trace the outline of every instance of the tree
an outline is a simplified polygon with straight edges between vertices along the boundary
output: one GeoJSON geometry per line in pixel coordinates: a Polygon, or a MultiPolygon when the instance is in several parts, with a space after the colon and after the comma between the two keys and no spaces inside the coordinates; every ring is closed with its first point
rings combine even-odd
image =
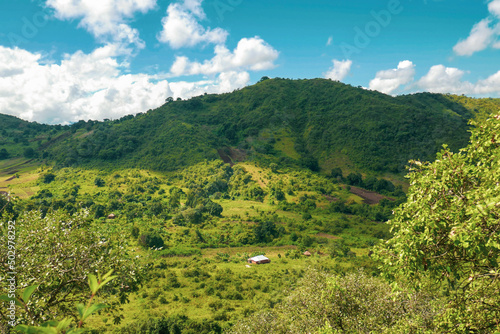
{"type": "Polygon", "coordinates": [[[164,242],[159,233],[155,232],[147,232],[149,233],[145,233],[140,236],[138,241],[140,245],[146,248],[160,248],[164,247],[164,242]]]}
{"type": "Polygon", "coordinates": [[[94,184],[98,187],[103,187],[105,185],[105,181],[101,178],[100,177],[96,177],[94,181],[94,184]]]}
{"type": "Polygon", "coordinates": [[[3,147],[0,151],[0,160],[3,160],[9,158],[9,154],[7,150],[4,148],[3,147]]]}
{"type": "Polygon", "coordinates": [[[47,184],[51,182],[55,179],[56,175],[50,172],[43,174],[42,178],[42,182],[47,184]]]}
{"type": "Polygon", "coordinates": [[[359,173],[350,173],[347,177],[346,179],[348,184],[354,186],[358,186],[362,187],[363,186],[363,182],[362,175],[359,173]]]}
{"type": "Polygon", "coordinates": [[[25,158],[30,159],[34,157],[35,155],[35,150],[34,152],[33,148],[29,147],[24,150],[23,154],[25,158]]]}
{"type": "Polygon", "coordinates": [[[390,285],[378,278],[371,277],[362,272],[339,275],[331,275],[309,268],[304,278],[299,282],[285,299],[272,308],[242,319],[227,332],[233,334],[253,333],[257,334],[324,333],[433,333],[431,321],[435,311],[429,302],[433,296],[427,293],[392,293],[390,285]],[[319,332],[326,325],[329,331],[319,332]]]}
{"type": "Polygon", "coordinates": [[[258,242],[270,242],[275,238],[279,236],[279,233],[274,222],[268,221],[262,221],[264,222],[260,222],[253,229],[255,241],[258,242]]]}
{"type": "Polygon", "coordinates": [[[431,283],[437,290],[443,288],[449,300],[446,304],[446,308],[439,318],[440,332],[475,332],[488,333],[500,330],[500,269],[498,263],[500,252],[500,115],[476,125],[472,133],[470,145],[454,154],[445,147],[437,156],[434,163],[411,162],[409,177],[411,186],[408,195],[408,201],[395,211],[394,217],[390,222],[394,236],[378,252],[378,257],[383,261],[386,275],[390,279],[407,280],[419,289],[431,283]]]}
{"type": "MultiPolygon", "coordinates": [[[[89,273],[103,273],[113,270],[119,276],[111,284],[102,289],[102,301],[111,306],[110,311],[116,314],[119,304],[127,301],[127,295],[137,289],[140,281],[137,264],[133,257],[127,253],[127,242],[98,226],[93,225],[84,211],[71,216],[62,211],[52,212],[41,218],[39,211],[31,211],[24,214],[15,221],[17,259],[16,264],[16,281],[18,287],[38,285],[38,289],[34,293],[29,304],[24,308],[17,309],[16,315],[18,322],[26,324],[39,324],[45,321],[69,316],[77,320],[78,314],[75,309],[75,304],[87,302],[89,296],[87,282],[89,273]]],[[[0,277],[6,277],[11,270],[8,266],[8,254],[7,243],[8,219],[3,219],[0,224],[0,277]]],[[[0,323],[6,323],[5,307],[0,307],[0,323]]],[[[0,289],[0,294],[5,294],[5,284],[0,289]]]]}
{"type": "Polygon", "coordinates": [[[330,177],[336,179],[341,180],[343,177],[343,173],[341,168],[337,167],[331,170],[330,177]]]}
{"type": "Polygon", "coordinates": [[[278,173],[278,165],[276,163],[273,163],[269,164],[270,170],[271,168],[272,173],[278,173]]]}

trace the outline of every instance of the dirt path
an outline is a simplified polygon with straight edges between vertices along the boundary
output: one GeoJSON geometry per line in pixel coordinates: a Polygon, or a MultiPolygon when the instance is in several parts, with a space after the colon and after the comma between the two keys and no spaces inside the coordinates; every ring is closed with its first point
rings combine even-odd
{"type": "Polygon", "coordinates": [[[224,149],[218,149],[217,151],[220,157],[223,161],[225,163],[229,163],[232,167],[234,164],[230,157],[224,152],[224,149]]]}
{"type": "Polygon", "coordinates": [[[232,167],[236,162],[240,162],[245,160],[247,155],[245,151],[243,150],[230,147],[226,147],[222,148],[217,150],[217,151],[220,157],[224,162],[230,164],[232,167]]]}
{"type": "Polygon", "coordinates": [[[352,186],[351,187],[350,192],[364,199],[364,203],[371,205],[374,204],[378,204],[383,198],[388,199],[392,201],[395,199],[385,196],[373,191],[369,191],[364,189],[352,186]]]}

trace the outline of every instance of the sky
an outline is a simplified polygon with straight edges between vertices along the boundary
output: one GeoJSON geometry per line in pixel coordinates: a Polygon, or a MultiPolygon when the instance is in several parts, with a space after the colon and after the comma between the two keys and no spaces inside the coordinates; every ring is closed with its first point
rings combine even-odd
{"type": "Polygon", "coordinates": [[[466,95],[476,97],[500,97],[500,0],[301,0],[2,0],[0,4],[0,112],[40,123],[66,124],[82,120],[114,119],[159,107],[169,97],[185,99],[206,93],[225,93],[256,83],[262,76],[298,79],[325,78],[393,95],[407,94],[425,91],[466,95]]]}

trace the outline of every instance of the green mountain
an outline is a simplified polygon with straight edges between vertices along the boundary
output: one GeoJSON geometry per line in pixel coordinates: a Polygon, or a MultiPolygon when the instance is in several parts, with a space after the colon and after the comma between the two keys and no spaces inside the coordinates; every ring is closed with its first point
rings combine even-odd
{"type": "MultiPolygon", "coordinates": [[[[114,121],[81,121],[70,126],[46,129],[53,135],[43,138],[38,137],[38,153],[64,167],[73,165],[139,167],[165,171],[192,165],[204,160],[221,158],[225,161],[247,159],[261,159],[283,164],[297,164],[315,170],[322,169],[327,172],[336,166],[354,170],[401,172],[409,159],[431,160],[443,144],[448,144],[454,151],[466,145],[469,138],[467,121],[478,113],[478,103],[471,103],[479,100],[427,93],[394,97],[323,79],[306,80],[268,79],[235,92],[219,95],[204,95],[183,101],[170,99],[161,107],[143,114],[130,115],[114,121]]],[[[500,107],[500,100],[487,99],[487,105],[500,107]]]]}

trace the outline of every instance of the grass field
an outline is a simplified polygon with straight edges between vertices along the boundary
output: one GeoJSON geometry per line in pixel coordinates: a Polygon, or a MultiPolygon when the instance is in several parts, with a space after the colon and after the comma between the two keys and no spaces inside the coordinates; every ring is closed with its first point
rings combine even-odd
{"type": "MultiPolygon", "coordinates": [[[[353,214],[331,211],[330,205],[340,199],[348,205],[362,205],[362,198],[347,191],[346,186],[335,183],[323,176],[308,171],[280,168],[273,170],[251,162],[237,163],[244,171],[234,166],[234,174],[225,174],[228,165],[220,165],[216,162],[205,162],[178,173],[163,174],[137,169],[125,169],[116,171],[76,168],[52,169],[23,159],[0,163],[0,187],[23,199],[33,209],[49,211],[54,204],[67,211],[85,205],[97,225],[104,228],[116,238],[123,237],[131,243],[130,252],[138,255],[146,275],[141,288],[130,295],[130,301],[123,306],[123,327],[148,318],[181,315],[204,322],[216,323],[225,327],[259,310],[269,308],[279,302],[310,267],[341,272],[359,266],[374,266],[367,253],[380,237],[387,235],[387,228],[384,224],[353,214]],[[177,219],[200,209],[200,204],[186,205],[192,193],[226,181],[226,190],[218,194],[205,192],[203,201],[209,200],[223,208],[220,215],[202,214],[197,222],[177,219]],[[139,245],[140,237],[152,233],[157,233],[164,242],[164,249],[158,252],[139,245]],[[233,195],[232,191],[257,186],[261,187],[263,195],[257,200],[250,200],[247,195],[233,195]],[[249,257],[263,254],[271,258],[271,264],[250,266],[246,261],[249,257]],[[170,207],[173,187],[182,190],[176,206],[170,207]],[[47,184],[38,179],[47,173],[53,173],[55,179],[47,184]],[[116,214],[116,219],[105,219],[110,212],[116,214]],[[338,247],[344,247],[343,255],[336,254],[338,247]],[[314,255],[309,257],[302,255],[306,249],[314,255]],[[282,189],[280,200],[276,196],[276,189],[282,189]],[[265,237],[257,229],[268,229],[265,237]],[[37,199],[28,199],[39,191],[37,199]],[[240,177],[233,181],[232,175],[240,177]]],[[[89,324],[101,333],[111,328],[118,333],[112,316],[103,312],[89,324]]]]}
{"type": "Polygon", "coordinates": [[[29,159],[19,158],[11,159],[0,161],[0,192],[10,193],[10,195],[24,199],[28,198],[36,193],[39,189],[37,182],[39,176],[43,169],[40,167],[40,163],[29,159]]]}

